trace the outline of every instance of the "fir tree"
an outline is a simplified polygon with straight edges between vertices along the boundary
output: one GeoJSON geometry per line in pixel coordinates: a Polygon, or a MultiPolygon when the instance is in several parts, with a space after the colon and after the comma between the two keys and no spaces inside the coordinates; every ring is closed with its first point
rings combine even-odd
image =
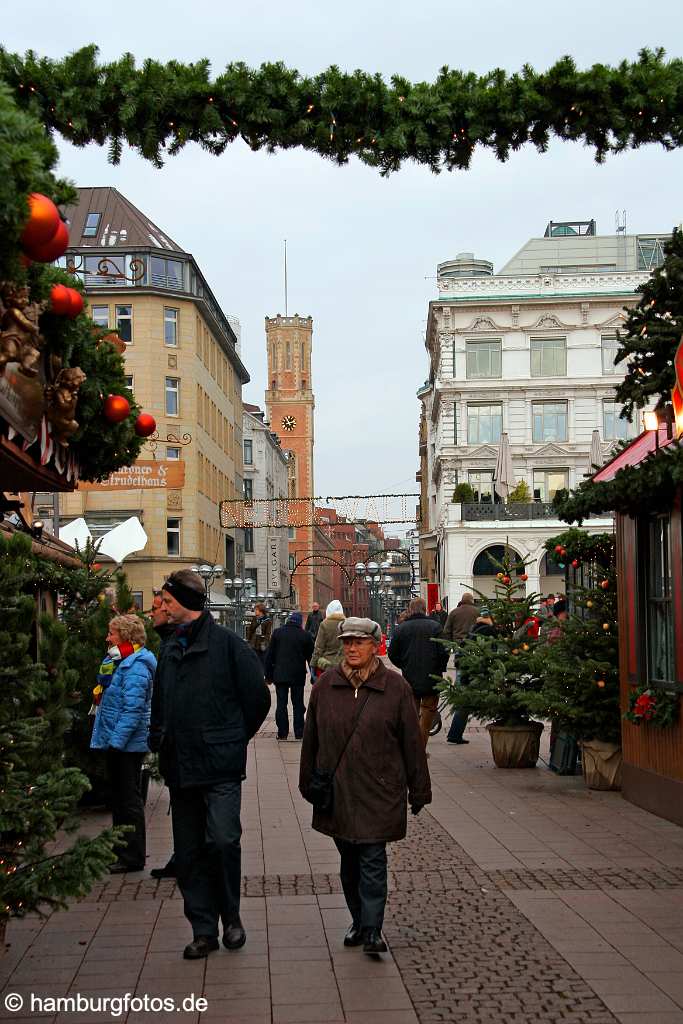
{"type": "Polygon", "coordinates": [[[656,408],[661,409],[671,400],[671,394],[675,381],[673,358],[683,333],[683,233],[676,227],[664,246],[665,259],[663,266],[655,270],[650,279],[638,289],[643,294],[638,304],[627,312],[624,331],[619,333],[620,346],[616,359],[617,363],[627,360],[626,375],[616,390],[617,399],[624,403],[624,415],[631,419],[636,411],[645,407],[652,399],[656,399],[656,408]]]}
{"type": "Polygon", "coordinates": [[[29,538],[19,534],[6,541],[0,537],[0,681],[2,696],[0,703],[0,929],[11,916],[46,907],[62,907],[67,897],[84,895],[114,859],[112,849],[118,833],[110,829],[93,838],[78,838],[63,854],[49,851],[59,829],[74,829],[77,825],[75,813],[79,798],[88,787],[87,779],[75,768],[64,766],[62,758],[63,739],[70,722],[68,710],[77,681],[77,674],[64,658],[66,627],[44,615],[36,622],[36,604],[32,591],[42,584],[43,570],[31,553],[29,538]]]}

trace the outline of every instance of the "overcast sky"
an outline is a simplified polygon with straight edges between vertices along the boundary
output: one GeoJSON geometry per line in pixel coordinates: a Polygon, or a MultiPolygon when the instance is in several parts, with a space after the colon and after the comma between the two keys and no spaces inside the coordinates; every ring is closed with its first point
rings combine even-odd
{"type": "MultiPolygon", "coordinates": [[[[411,165],[387,179],[354,161],[340,168],[308,153],[254,154],[239,142],[218,159],[189,146],[158,171],[129,151],[115,168],[95,145],[79,151],[60,140],[60,172],[82,186],[115,186],[196,258],[225,311],[242,320],[243,358],[253,380],[244,388],[244,399],[262,405],[266,374],[264,316],[283,312],[282,240],[288,238],[289,311],[314,316],[313,384],[316,398],[315,488],[318,495],[416,490],[418,403],[414,393],[427,373],[424,333],[428,300],[435,296],[435,264],[465,250],[493,261],[497,270],[530,237],[542,234],[549,220],[596,218],[600,233],[613,233],[615,209],[626,209],[628,232],[665,231],[683,220],[683,155],[653,147],[615,157],[598,167],[589,151],[576,144],[555,143],[544,156],[529,148],[500,165],[490,154],[478,153],[470,170],[438,175],[411,165]]],[[[138,58],[191,61],[208,56],[216,73],[229,61],[281,61],[308,74],[331,65],[431,81],[444,64],[483,73],[498,65],[512,72],[528,62],[540,70],[569,53],[580,66],[635,58],[639,48],[665,46],[670,56],[681,57],[682,0],[578,0],[561,7],[543,0],[420,0],[345,0],[344,4],[315,0],[184,0],[119,0],[114,6],[74,0],[63,10],[44,0],[24,0],[2,27],[5,47],[58,57],[94,41],[107,61],[129,50],[138,58]]]]}

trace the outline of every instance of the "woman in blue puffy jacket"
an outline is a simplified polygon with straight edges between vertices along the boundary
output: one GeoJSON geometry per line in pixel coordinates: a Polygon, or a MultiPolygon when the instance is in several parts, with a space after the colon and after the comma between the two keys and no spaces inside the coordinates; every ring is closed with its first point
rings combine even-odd
{"type": "Polygon", "coordinates": [[[118,861],[109,869],[113,873],[143,870],[145,865],[146,843],[144,806],[140,789],[142,761],[148,750],[147,740],[150,719],[152,688],[157,659],[145,646],[146,638],[143,622],[136,615],[119,615],[111,620],[107,637],[108,650],[98,675],[98,683],[93,693],[97,707],[90,748],[105,750],[110,785],[113,826],[128,825],[134,828],[125,834],[125,843],[118,848],[118,861]]]}

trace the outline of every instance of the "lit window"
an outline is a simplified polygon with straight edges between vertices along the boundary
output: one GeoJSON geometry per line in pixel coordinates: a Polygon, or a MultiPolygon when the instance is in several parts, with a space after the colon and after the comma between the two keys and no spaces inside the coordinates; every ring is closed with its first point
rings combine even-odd
{"type": "Polygon", "coordinates": [[[167,518],[167,554],[170,556],[179,556],[181,548],[180,542],[181,522],[180,518],[167,518]]]}
{"type": "Polygon", "coordinates": [[[90,314],[94,324],[99,327],[109,329],[109,305],[95,305],[90,307],[90,314]]]}
{"type": "Polygon", "coordinates": [[[244,444],[244,465],[253,465],[253,443],[252,439],[244,439],[243,446],[244,444]]]}
{"type": "Polygon", "coordinates": [[[179,378],[165,377],[165,403],[166,415],[175,416],[179,416],[179,398],[180,382],[179,378]]]}
{"type": "Polygon", "coordinates": [[[603,400],[603,436],[605,440],[626,440],[635,436],[634,425],[629,419],[623,418],[620,415],[622,407],[619,403],[609,400],[603,400]]]}
{"type": "Polygon", "coordinates": [[[534,443],[542,443],[548,441],[567,441],[567,402],[538,402],[532,404],[533,431],[532,438],[534,443]]]}
{"type": "Polygon", "coordinates": [[[620,346],[615,333],[611,335],[603,335],[601,339],[602,357],[602,371],[604,375],[621,374],[624,372],[623,363],[621,366],[615,365],[616,356],[620,346]]]}
{"type": "Polygon", "coordinates": [[[534,499],[546,502],[552,501],[555,495],[558,490],[568,489],[568,470],[533,470],[533,493],[534,499]]]}
{"type": "Polygon", "coordinates": [[[127,344],[131,344],[133,340],[132,333],[132,305],[116,305],[116,328],[122,340],[127,344]]]}
{"type": "Polygon", "coordinates": [[[468,444],[499,443],[502,429],[502,405],[467,405],[467,436],[468,444]]]}
{"type": "Polygon", "coordinates": [[[166,460],[176,461],[181,459],[181,451],[180,447],[170,446],[166,446],[166,460]]]}
{"type": "Polygon", "coordinates": [[[178,310],[174,308],[164,307],[164,342],[167,347],[177,347],[178,341],[177,331],[178,325],[178,310]]]}
{"type": "Polygon", "coordinates": [[[101,217],[101,213],[90,213],[87,215],[82,237],[92,237],[96,236],[101,217]]]}
{"type": "Polygon", "coordinates": [[[540,338],[531,338],[531,377],[549,377],[566,376],[566,338],[560,338],[544,339],[540,338]]]}
{"type": "Polygon", "coordinates": [[[502,371],[502,352],[500,340],[490,340],[486,341],[466,341],[466,375],[468,379],[487,378],[500,378],[502,371]]]}

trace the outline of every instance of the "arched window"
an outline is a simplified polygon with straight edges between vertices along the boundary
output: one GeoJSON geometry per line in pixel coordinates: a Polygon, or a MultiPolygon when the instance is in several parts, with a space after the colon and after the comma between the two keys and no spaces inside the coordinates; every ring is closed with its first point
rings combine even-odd
{"type": "Polygon", "coordinates": [[[288,340],[286,343],[286,358],[285,369],[290,370],[292,369],[291,358],[291,344],[288,340]]]}
{"type": "Polygon", "coordinates": [[[547,551],[541,560],[540,567],[540,575],[545,576],[559,576],[563,578],[565,577],[565,568],[560,568],[558,563],[555,560],[549,559],[547,551]]]}
{"type": "Polygon", "coordinates": [[[495,563],[499,563],[503,561],[507,551],[511,564],[520,563],[516,571],[517,575],[524,574],[524,569],[521,564],[522,560],[518,553],[511,548],[507,548],[503,545],[492,545],[480,552],[474,561],[473,570],[473,576],[495,576],[499,570],[495,563]]]}

